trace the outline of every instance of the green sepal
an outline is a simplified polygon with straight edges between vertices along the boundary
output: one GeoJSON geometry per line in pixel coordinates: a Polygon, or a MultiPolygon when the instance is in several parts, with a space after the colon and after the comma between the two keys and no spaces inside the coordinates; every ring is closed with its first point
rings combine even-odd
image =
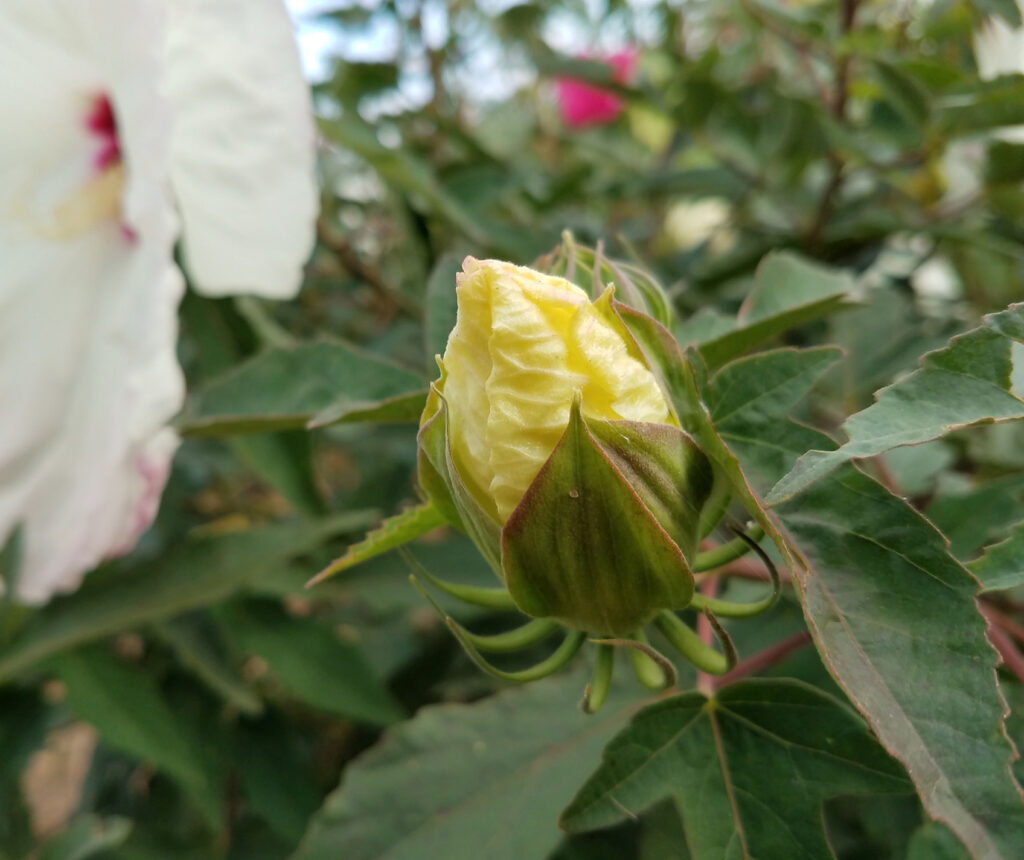
{"type": "MultiPolygon", "coordinates": [[[[510,517],[502,532],[502,564],[506,585],[522,612],[535,617],[553,617],[568,626],[604,635],[627,636],[648,621],[659,609],[687,607],[693,595],[694,578],[684,553],[650,511],[585,422],[576,397],[565,433],[510,517]]],[[[692,456],[686,452],[681,459],[688,467],[692,456]]]]}
{"type": "Polygon", "coordinates": [[[660,525],[664,528],[688,560],[695,557],[701,533],[702,515],[715,489],[715,476],[712,465],[689,435],[675,426],[627,421],[604,421],[591,419],[586,422],[588,428],[618,472],[622,475],[660,525]]]}
{"type": "MultiPolygon", "coordinates": [[[[424,492],[452,522],[468,534],[497,575],[501,578],[500,543],[500,526],[482,507],[462,480],[454,463],[449,443],[447,403],[438,388],[439,382],[432,386],[425,416],[432,409],[437,409],[421,426],[418,436],[419,482],[424,492]]],[[[444,378],[444,369],[442,364],[442,383],[444,378]]]]}
{"type": "Polygon", "coordinates": [[[800,553],[750,485],[742,471],[738,460],[720,436],[701,397],[706,370],[697,351],[689,348],[684,355],[673,335],[655,320],[617,301],[612,301],[612,308],[666,394],[679,424],[696,440],[705,454],[714,464],[717,472],[727,483],[733,498],[738,501],[776,546],[787,568],[794,569],[797,565],[806,566],[800,553]]]}
{"type": "Polygon", "coordinates": [[[447,520],[433,503],[427,502],[385,520],[360,541],[348,547],[345,553],[333,561],[307,583],[307,587],[312,586],[334,575],[401,546],[444,524],[447,520]]]}

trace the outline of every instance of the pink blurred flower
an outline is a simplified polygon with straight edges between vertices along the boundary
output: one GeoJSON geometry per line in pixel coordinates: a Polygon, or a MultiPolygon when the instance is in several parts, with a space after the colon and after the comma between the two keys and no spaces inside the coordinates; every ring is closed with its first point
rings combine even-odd
{"type": "MultiPolygon", "coordinates": [[[[579,128],[591,125],[601,125],[613,122],[623,111],[623,100],[613,92],[575,78],[564,77],[556,80],[556,89],[562,120],[571,128],[579,128]]],[[[638,55],[631,49],[614,54],[603,61],[613,68],[613,80],[618,83],[626,83],[632,75],[638,55]]]]}

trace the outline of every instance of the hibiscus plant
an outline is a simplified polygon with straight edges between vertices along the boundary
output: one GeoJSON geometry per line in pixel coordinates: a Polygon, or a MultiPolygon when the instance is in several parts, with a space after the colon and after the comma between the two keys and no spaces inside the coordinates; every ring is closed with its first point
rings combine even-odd
{"type": "Polygon", "coordinates": [[[245,858],[446,860],[1024,858],[1024,255],[1024,21],[1017,0],[681,0],[677,2],[373,3],[260,0],[4,0],[0,15],[0,858],[245,858]]]}

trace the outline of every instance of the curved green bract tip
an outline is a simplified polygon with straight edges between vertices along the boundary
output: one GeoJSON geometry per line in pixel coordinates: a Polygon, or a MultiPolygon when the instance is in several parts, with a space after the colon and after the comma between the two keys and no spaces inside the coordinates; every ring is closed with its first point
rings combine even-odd
{"type": "Polygon", "coordinates": [[[464,628],[463,633],[478,650],[494,653],[509,653],[525,649],[541,642],[562,626],[553,620],[545,619],[535,619],[526,624],[509,631],[491,635],[484,635],[474,634],[464,628]]]}
{"type": "Polygon", "coordinates": [[[592,680],[586,688],[581,706],[585,713],[592,714],[598,711],[606,701],[609,690],[613,672],[614,658],[614,647],[609,644],[599,644],[598,648],[596,662],[592,680]]]}
{"type": "Polygon", "coordinates": [[[517,683],[527,683],[549,676],[567,664],[581,647],[586,634],[581,631],[570,630],[560,645],[548,658],[524,670],[512,671],[501,670],[485,659],[471,642],[466,630],[451,618],[446,617],[447,624],[475,665],[487,674],[502,680],[517,683]]]}
{"type": "Polygon", "coordinates": [[[660,685],[652,688],[648,681],[653,681],[654,672],[647,670],[647,664],[643,662],[638,665],[644,666],[647,673],[643,678],[637,670],[638,663],[634,661],[634,669],[640,682],[653,689],[662,689],[673,686],[677,683],[678,675],[675,667],[670,660],[646,642],[646,637],[642,637],[638,639],[620,639],[616,638],[596,639],[590,640],[597,644],[624,647],[638,653],[653,664],[660,674],[660,685]]]}
{"type": "Polygon", "coordinates": [[[731,562],[743,556],[752,549],[757,550],[757,542],[765,535],[762,528],[756,525],[747,532],[740,534],[732,540],[713,549],[698,553],[694,561],[693,568],[695,574],[715,569],[731,562]]]}
{"type": "MultiPolygon", "coordinates": [[[[511,610],[518,608],[508,591],[502,587],[487,587],[453,584],[440,579],[432,574],[403,546],[399,551],[406,563],[425,579],[440,590],[467,603],[485,608],[511,610]]],[[[422,589],[417,586],[421,593],[426,594],[422,589]]]]}
{"type": "MultiPolygon", "coordinates": [[[[628,650],[633,671],[636,678],[644,687],[652,691],[659,691],[669,686],[668,677],[658,662],[642,650],[633,648],[628,650]]],[[[645,633],[642,628],[635,633],[633,638],[645,645],[649,644],[645,633]]]]}
{"type": "Polygon", "coordinates": [[[696,593],[691,602],[691,607],[701,611],[705,611],[728,618],[747,618],[756,616],[771,609],[778,601],[781,591],[781,582],[777,569],[765,552],[753,540],[744,535],[741,540],[750,541],[749,546],[758,554],[768,570],[771,580],[771,592],[761,600],[748,603],[734,602],[706,597],[696,593]]]}
{"type": "MultiPolygon", "coordinates": [[[[666,610],[659,613],[655,618],[655,624],[660,631],[683,656],[698,669],[708,674],[717,675],[726,674],[735,664],[735,650],[730,639],[728,647],[723,643],[727,653],[721,653],[702,641],[696,632],[689,627],[672,612],[666,610]]],[[[712,623],[717,633],[724,633],[716,619],[712,623]]],[[[708,612],[709,619],[714,617],[708,612]]]]}

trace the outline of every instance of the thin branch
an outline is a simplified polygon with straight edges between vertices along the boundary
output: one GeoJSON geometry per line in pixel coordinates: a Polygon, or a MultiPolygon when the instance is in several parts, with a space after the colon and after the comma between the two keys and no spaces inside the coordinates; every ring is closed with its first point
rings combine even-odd
{"type": "Polygon", "coordinates": [[[422,310],[390,285],[375,269],[363,262],[348,240],[330,228],[322,218],[317,223],[317,235],[321,243],[335,253],[342,266],[352,275],[370,286],[387,307],[416,319],[422,316],[422,310]]]}

